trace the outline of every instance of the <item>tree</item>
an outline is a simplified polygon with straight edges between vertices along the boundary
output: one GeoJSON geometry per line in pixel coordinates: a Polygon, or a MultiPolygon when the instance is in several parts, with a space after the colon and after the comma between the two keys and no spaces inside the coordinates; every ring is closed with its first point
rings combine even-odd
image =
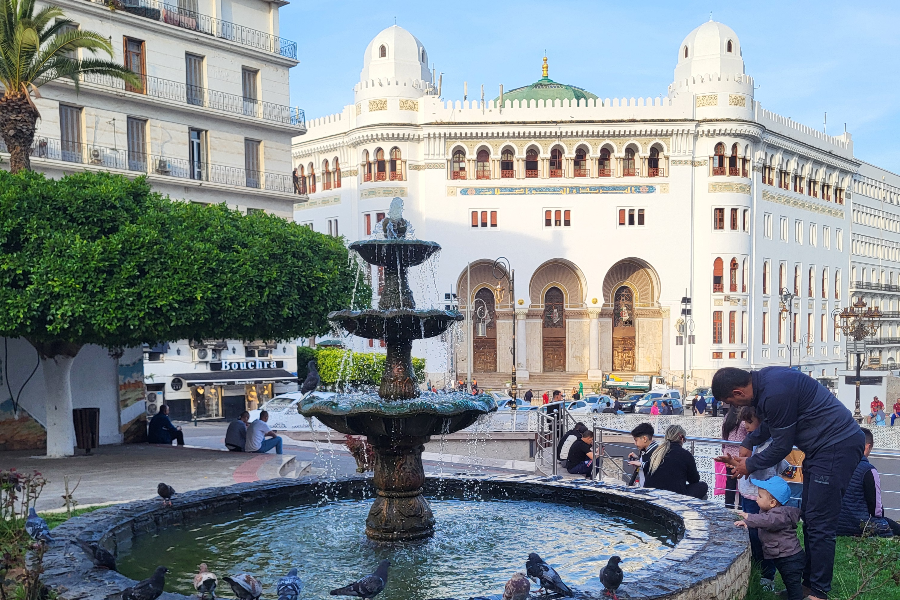
{"type": "Polygon", "coordinates": [[[12,172],[30,169],[30,152],[36,129],[36,122],[40,115],[30,95],[41,97],[37,89],[48,82],[62,78],[72,79],[78,91],[79,75],[88,73],[112,76],[139,87],[143,84],[137,75],[123,66],[108,60],[93,58],[77,59],[77,50],[83,49],[93,56],[102,51],[113,58],[112,42],[95,32],[78,30],[72,21],[65,18],[62,10],[55,6],[47,6],[35,12],[35,0],[0,0],[0,82],[5,90],[0,100],[0,133],[10,154],[10,167],[12,172]]]}
{"type": "Polygon", "coordinates": [[[72,361],[84,344],[95,344],[111,349],[183,339],[197,340],[215,338],[286,340],[328,332],[327,312],[348,306],[355,295],[364,306],[372,294],[341,240],[264,213],[243,215],[224,206],[170,201],[151,190],[144,177],[133,181],[106,173],[80,173],[53,180],[27,170],[16,174],[0,171],[0,336],[25,337],[39,352],[48,391],[48,456],[73,454],[72,400],[69,381],[72,361]]]}

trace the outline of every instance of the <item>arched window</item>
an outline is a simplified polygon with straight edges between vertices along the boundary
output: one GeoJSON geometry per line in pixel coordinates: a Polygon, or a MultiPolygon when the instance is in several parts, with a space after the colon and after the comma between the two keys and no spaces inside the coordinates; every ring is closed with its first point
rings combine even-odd
{"type": "Polygon", "coordinates": [[[623,164],[624,176],[636,176],[635,159],[635,151],[631,148],[627,148],[625,151],[625,156],[623,164]]]}
{"type": "Polygon", "coordinates": [[[403,180],[403,168],[401,156],[401,152],[399,148],[393,147],[390,152],[390,181],[403,180]]]}
{"type": "Polygon", "coordinates": [[[600,177],[611,177],[611,168],[610,151],[604,147],[600,152],[599,165],[599,171],[598,173],[600,177]]]}
{"type": "Polygon", "coordinates": [[[334,175],[333,176],[333,184],[334,188],[341,188],[341,174],[338,157],[334,157],[333,162],[334,175]]]}
{"type": "Polygon", "coordinates": [[[363,180],[367,182],[372,181],[372,164],[369,158],[369,152],[366,150],[364,150],[362,158],[363,180]]]}
{"type": "Polygon", "coordinates": [[[738,275],[739,265],[736,258],[732,258],[730,264],[730,287],[729,285],[730,292],[738,292],[738,275]]]}
{"type": "Polygon", "coordinates": [[[308,168],[309,185],[308,185],[310,193],[316,193],[316,177],[314,171],[314,167],[312,163],[309,163],[308,168]]]}
{"type": "Polygon", "coordinates": [[[841,277],[840,270],[836,270],[835,274],[834,283],[834,298],[839,301],[841,294],[841,277]]]}
{"type": "Polygon", "coordinates": [[[526,178],[536,178],[539,176],[538,163],[538,153],[536,149],[531,149],[526,152],[526,159],[525,163],[526,173],[526,178]]]}
{"type": "Polygon", "coordinates": [[[453,154],[451,165],[452,175],[452,179],[457,180],[462,180],[466,179],[465,153],[461,150],[456,150],[453,154]]]}
{"type": "Polygon", "coordinates": [[[688,47],[686,46],[684,46],[683,51],[683,56],[684,58],[688,58],[689,54],[688,47]]]}
{"type": "Polygon", "coordinates": [[[800,295],[801,282],[800,265],[795,265],[794,279],[793,292],[796,297],[800,295]]]}
{"type": "Polygon", "coordinates": [[[770,270],[770,266],[768,261],[763,263],[763,278],[762,282],[763,288],[763,294],[769,294],[769,286],[770,270]]]}
{"type": "Polygon", "coordinates": [[[815,267],[810,267],[808,274],[808,286],[807,295],[810,299],[814,297],[814,293],[815,267]]]}
{"type": "Polygon", "coordinates": [[[724,155],[725,149],[725,145],[721,142],[716,144],[714,151],[714,155],[712,158],[712,165],[713,175],[725,175],[725,159],[724,155]]]}
{"type": "Polygon", "coordinates": [[[733,51],[733,45],[731,40],[728,40],[726,46],[726,50],[728,53],[732,53],[733,51]]]}
{"type": "Polygon", "coordinates": [[[563,156],[561,150],[555,148],[551,150],[550,165],[550,177],[558,178],[563,176],[563,156]]]}
{"type": "Polygon", "coordinates": [[[786,289],[786,265],[781,262],[779,270],[779,284],[778,288],[779,294],[781,290],[786,289]]]}
{"type": "Polygon", "coordinates": [[[720,258],[716,258],[714,262],[713,275],[713,292],[715,293],[724,291],[723,278],[723,260],[720,258]]]}
{"type": "Polygon", "coordinates": [[[586,153],[584,149],[580,148],[575,151],[574,172],[574,177],[587,177],[589,174],[586,159],[586,153]]]}
{"type": "Polygon", "coordinates": [[[375,152],[375,181],[385,181],[387,176],[386,173],[386,167],[387,167],[384,155],[384,151],[379,147],[375,152]]]}
{"type": "Polygon", "coordinates": [[[486,149],[482,149],[477,152],[476,159],[476,179],[491,179],[490,166],[490,157],[489,153],[486,149]]]}
{"type": "Polygon", "coordinates": [[[821,280],[821,299],[827,299],[828,295],[828,277],[827,268],[823,268],[821,280]]]}
{"type": "Polygon", "coordinates": [[[659,165],[659,152],[658,148],[654,147],[650,149],[648,161],[648,177],[654,177],[661,176],[659,165]]]}
{"type": "Polygon", "coordinates": [[[747,292],[747,286],[749,275],[749,262],[747,258],[744,258],[742,268],[742,292],[747,292]]]}
{"type": "Polygon", "coordinates": [[[385,45],[381,45],[379,49],[379,57],[382,58],[386,58],[387,56],[387,49],[385,45]]]}
{"type": "Polygon", "coordinates": [[[515,178],[514,155],[512,150],[508,149],[503,149],[501,156],[501,178],[515,178]]]}
{"type": "Polygon", "coordinates": [[[323,184],[323,190],[330,190],[332,187],[332,174],[329,169],[329,162],[326,158],[323,162],[323,166],[322,171],[324,179],[323,184]]]}
{"type": "Polygon", "coordinates": [[[728,172],[729,176],[740,176],[740,168],[738,160],[738,144],[734,143],[731,149],[731,154],[729,157],[729,170],[728,172]]]}
{"type": "Polygon", "coordinates": [[[427,63],[426,58],[426,53],[424,49],[425,48],[422,48],[421,53],[421,62],[423,63],[427,63]]]}

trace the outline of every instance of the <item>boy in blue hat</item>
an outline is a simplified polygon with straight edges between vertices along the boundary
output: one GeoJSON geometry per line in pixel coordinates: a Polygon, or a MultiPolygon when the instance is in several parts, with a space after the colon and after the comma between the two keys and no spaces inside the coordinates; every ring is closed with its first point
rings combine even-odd
{"type": "Polygon", "coordinates": [[[756,528],[763,546],[764,558],[773,561],[785,584],[788,600],[803,600],[802,580],[806,559],[797,536],[797,524],[800,518],[800,509],[786,505],[791,497],[790,487],[779,475],[765,480],[750,479],[759,489],[758,502],[760,514],[750,514],[738,512],[742,520],[735,522],[735,526],[756,528]]]}

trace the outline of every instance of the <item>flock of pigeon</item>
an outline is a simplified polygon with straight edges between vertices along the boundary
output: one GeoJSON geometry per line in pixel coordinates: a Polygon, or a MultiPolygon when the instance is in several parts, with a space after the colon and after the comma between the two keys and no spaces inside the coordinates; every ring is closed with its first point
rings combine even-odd
{"type": "MultiPolygon", "coordinates": [[[[540,586],[538,591],[569,597],[574,595],[570,588],[563,582],[558,572],[535,553],[530,553],[526,562],[525,574],[517,573],[507,582],[501,600],[527,600],[531,590],[530,578],[540,586]]],[[[348,585],[331,591],[329,595],[372,599],[385,589],[390,561],[386,559],[380,562],[375,572],[348,585]]],[[[156,600],[163,592],[167,567],[159,565],[152,576],[124,590],[121,595],[121,600],[156,600]]],[[[232,576],[223,577],[239,600],[260,600],[263,591],[261,583],[251,574],[240,573],[232,576]]],[[[600,573],[600,580],[605,589],[605,594],[617,600],[616,591],[623,581],[624,574],[619,565],[621,558],[613,555],[600,573]]],[[[303,585],[295,567],[276,583],[277,600],[299,600],[303,585]]],[[[193,584],[201,600],[205,600],[207,593],[214,600],[219,578],[204,563],[199,565],[199,572],[193,577],[193,584]]],[[[53,542],[47,523],[31,508],[24,527],[30,537],[41,543],[48,544],[53,542]]],[[[95,566],[116,571],[115,556],[95,542],[81,544],[92,555],[95,566]]],[[[175,490],[165,483],[160,483],[157,490],[164,503],[170,506],[175,490]]]]}

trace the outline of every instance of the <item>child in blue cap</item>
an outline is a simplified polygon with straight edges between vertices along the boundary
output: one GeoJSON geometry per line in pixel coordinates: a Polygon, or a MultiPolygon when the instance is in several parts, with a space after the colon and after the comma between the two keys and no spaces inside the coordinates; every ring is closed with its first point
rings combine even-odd
{"type": "Polygon", "coordinates": [[[779,475],[763,480],[751,479],[751,483],[759,488],[758,504],[761,512],[757,514],[738,513],[742,520],[735,522],[735,526],[757,528],[763,547],[764,558],[773,561],[785,584],[788,600],[803,600],[802,577],[806,561],[804,552],[800,545],[797,535],[797,525],[800,518],[800,509],[793,507],[785,506],[791,497],[790,487],[779,475]]]}

